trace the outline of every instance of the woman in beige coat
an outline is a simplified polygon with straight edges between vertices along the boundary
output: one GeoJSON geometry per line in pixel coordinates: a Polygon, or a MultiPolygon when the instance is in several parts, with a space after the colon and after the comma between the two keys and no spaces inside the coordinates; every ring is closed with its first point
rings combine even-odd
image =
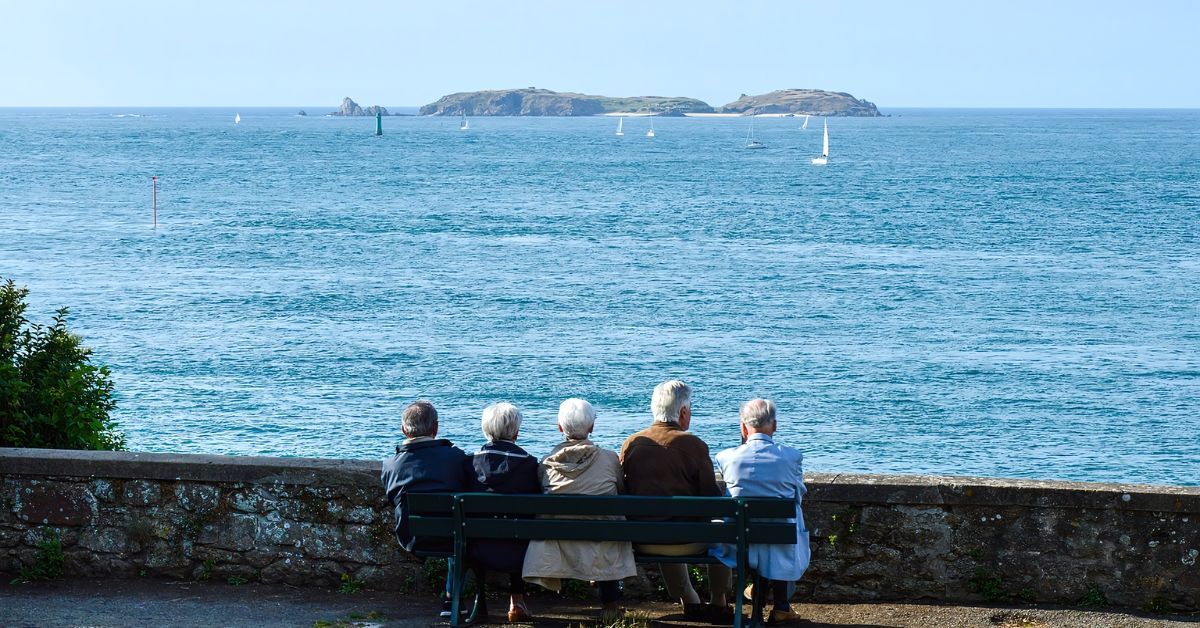
{"type": "MultiPolygon", "coordinates": [[[[571,398],[561,403],[558,415],[558,427],[567,440],[555,447],[540,465],[540,476],[544,491],[549,494],[618,495],[623,488],[621,467],[617,453],[597,447],[587,437],[593,430],[596,413],[586,400],[571,398]]],[[[562,578],[597,582],[606,618],[619,611],[620,580],[637,575],[632,547],[629,542],[544,540],[529,542],[522,573],[525,580],[555,591],[560,590],[562,578]]]]}

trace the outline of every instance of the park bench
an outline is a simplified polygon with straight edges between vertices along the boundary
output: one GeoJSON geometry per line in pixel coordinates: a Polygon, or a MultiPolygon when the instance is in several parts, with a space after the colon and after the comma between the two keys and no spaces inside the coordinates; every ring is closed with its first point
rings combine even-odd
{"type": "MultiPolygon", "coordinates": [[[[416,537],[450,538],[453,550],[446,552],[418,552],[418,555],[453,558],[451,626],[460,626],[459,606],[467,570],[465,560],[467,542],[479,539],[611,541],[657,544],[672,543],[727,543],[737,548],[734,627],[741,628],[749,543],[796,544],[796,525],[780,520],[795,516],[795,503],[792,499],[766,498],[535,495],[514,495],[483,493],[452,494],[408,494],[410,530],[416,537]],[[634,520],[615,520],[564,518],[617,515],[634,520]],[[643,520],[665,517],[688,519],[667,521],[643,520]]],[[[637,562],[660,563],[717,563],[711,556],[670,557],[635,555],[637,562]]]]}

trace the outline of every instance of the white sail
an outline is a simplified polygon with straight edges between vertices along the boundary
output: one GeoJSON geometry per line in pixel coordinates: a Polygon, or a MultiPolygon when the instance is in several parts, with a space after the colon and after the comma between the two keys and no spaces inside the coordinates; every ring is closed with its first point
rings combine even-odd
{"type": "Polygon", "coordinates": [[[812,158],[811,163],[814,165],[828,165],[829,146],[828,125],[826,118],[824,125],[824,133],[822,154],[820,156],[812,158]]]}
{"type": "Polygon", "coordinates": [[[460,130],[469,130],[469,123],[465,115],[465,109],[462,113],[460,124],[460,130]]]}
{"type": "Polygon", "coordinates": [[[805,117],[802,127],[802,130],[806,130],[808,126],[810,116],[806,114],[805,117]]]}
{"type": "Polygon", "coordinates": [[[653,126],[653,114],[651,114],[650,121],[650,128],[645,135],[648,137],[655,137],[655,132],[653,126]]]}
{"type": "Polygon", "coordinates": [[[238,114],[235,114],[235,121],[234,119],[235,124],[240,124],[241,120],[240,115],[240,113],[236,113],[238,114]]]}
{"type": "Polygon", "coordinates": [[[620,116],[619,119],[618,127],[616,131],[616,136],[624,136],[623,127],[623,120],[624,116],[620,116]]]}
{"type": "Polygon", "coordinates": [[[751,116],[745,147],[748,149],[761,149],[765,148],[765,144],[757,140],[754,131],[754,122],[755,116],[751,116]]]}

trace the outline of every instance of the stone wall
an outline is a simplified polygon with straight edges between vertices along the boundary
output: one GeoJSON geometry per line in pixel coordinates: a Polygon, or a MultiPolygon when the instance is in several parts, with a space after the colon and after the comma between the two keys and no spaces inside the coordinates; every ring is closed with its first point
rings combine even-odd
{"type": "MultiPolygon", "coordinates": [[[[323,586],[349,582],[380,589],[412,590],[421,584],[420,568],[397,548],[391,536],[391,515],[378,482],[379,462],[17,449],[0,449],[0,572],[14,574],[39,563],[39,543],[57,537],[63,550],[67,575],[239,580],[323,586]]],[[[956,602],[1035,601],[1071,604],[1100,603],[1155,609],[1200,610],[1200,488],[1163,487],[911,476],[817,475],[810,476],[805,511],[813,548],[813,564],[801,583],[800,599],[839,601],[927,599],[956,602]]]]}

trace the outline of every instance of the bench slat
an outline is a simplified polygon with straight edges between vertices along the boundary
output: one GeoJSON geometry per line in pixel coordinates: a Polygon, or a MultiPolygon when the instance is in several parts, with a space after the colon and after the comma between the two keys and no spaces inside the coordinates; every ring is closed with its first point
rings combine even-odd
{"type": "MultiPolygon", "coordinates": [[[[733,543],[736,539],[736,526],[732,523],[686,522],[651,522],[560,519],[491,519],[477,518],[464,521],[466,539],[548,539],[594,541],[629,541],[639,543],[733,543]]],[[[748,539],[754,543],[791,544],[796,542],[795,524],[751,521],[749,525],[748,539]]],[[[447,517],[412,516],[410,520],[410,530],[416,537],[452,537],[454,529],[453,519],[447,517]]]]}
{"type": "MultiPolygon", "coordinates": [[[[660,517],[664,516],[714,518],[735,516],[737,500],[724,497],[581,496],[577,495],[503,495],[483,493],[462,493],[464,514],[488,513],[523,515],[584,515],[588,516],[621,515],[632,517],[660,517]]],[[[739,500],[747,503],[747,514],[752,517],[789,517],[794,515],[794,503],[785,499],[751,499],[739,500]]],[[[450,494],[409,494],[409,505],[414,513],[439,515],[450,512],[454,496],[450,494]]]]}

